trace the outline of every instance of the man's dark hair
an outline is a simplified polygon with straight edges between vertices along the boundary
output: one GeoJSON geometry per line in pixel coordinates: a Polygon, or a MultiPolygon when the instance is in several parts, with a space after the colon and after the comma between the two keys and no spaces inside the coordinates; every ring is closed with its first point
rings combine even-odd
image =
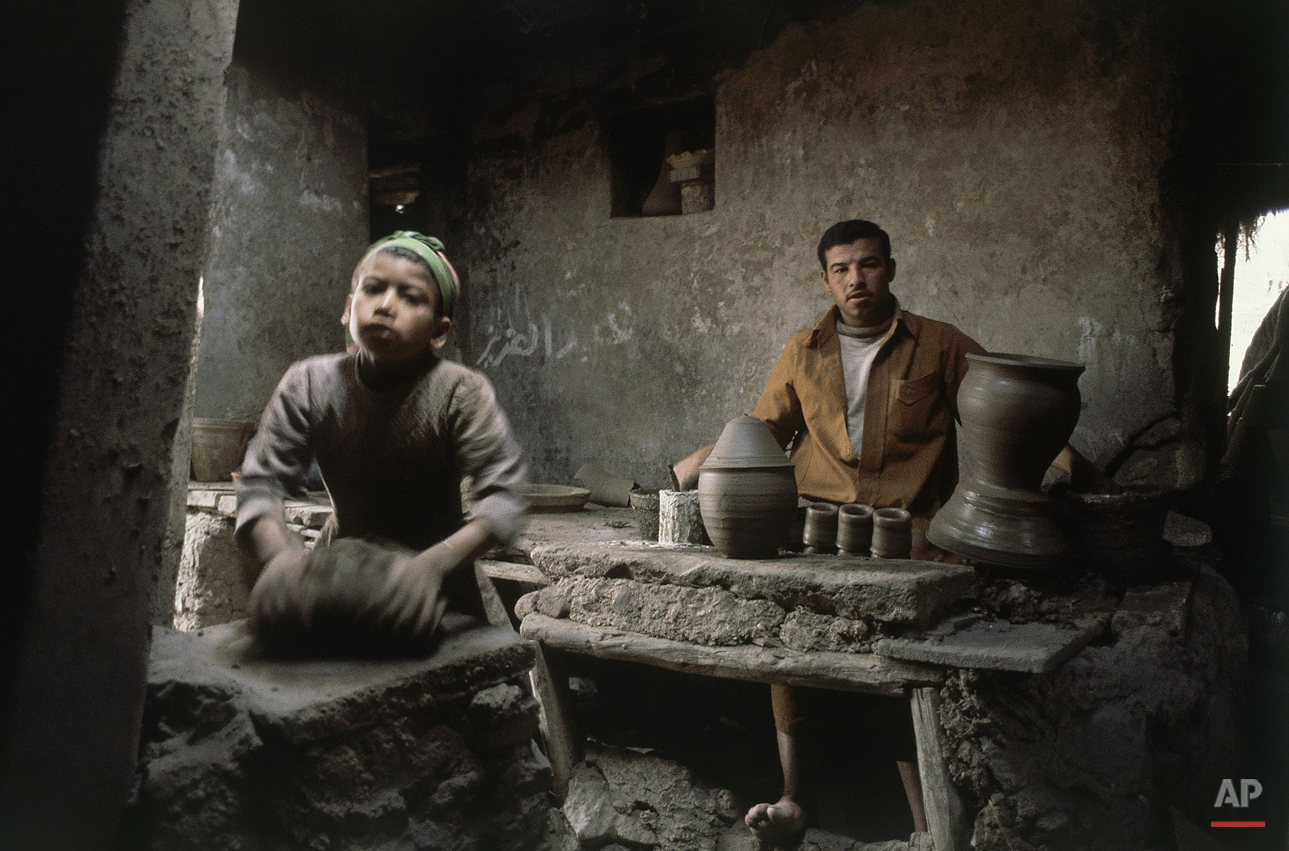
{"type": "Polygon", "coordinates": [[[860,220],[850,220],[837,223],[825,231],[818,245],[817,253],[821,268],[826,269],[826,252],[837,245],[848,245],[858,240],[874,238],[879,240],[882,256],[889,261],[891,257],[891,246],[889,234],[872,221],[860,220]]]}

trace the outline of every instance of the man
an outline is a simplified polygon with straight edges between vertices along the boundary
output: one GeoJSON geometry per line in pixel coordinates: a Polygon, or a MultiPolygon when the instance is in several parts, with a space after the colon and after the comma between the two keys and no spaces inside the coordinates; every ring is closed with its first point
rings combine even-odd
{"type": "MultiPolygon", "coordinates": [[[[823,284],[835,303],[812,329],[790,336],[752,415],[764,421],[782,448],[790,446],[800,495],[808,500],[907,508],[914,517],[913,558],[938,558],[944,554],[926,542],[926,527],[957,484],[955,422],[958,418],[955,394],[967,370],[966,354],[985,350],[956,327],[902,310],[889,287],[897,272],[888,234],[873,222],[851,219],[828,228],[817,248],[823,284]]],[[[792,688],[772,685],[771,691],[785,790],[779,802],[751,807],[745,821],[762,838],[767,840],[798,833],[805,825],[798,790],[797,710],[792,688]]],[[[912,755],[898,763],[918,831],[926,830],[919,781],[912,755]]],[[[676,464],[673,471],[683,487],[695,485],[698,469],[712,449],[709,445],[676,464]]],[[[1053,464],[1065,470],[1082,461],[1068,446],[1053,464]]]]}

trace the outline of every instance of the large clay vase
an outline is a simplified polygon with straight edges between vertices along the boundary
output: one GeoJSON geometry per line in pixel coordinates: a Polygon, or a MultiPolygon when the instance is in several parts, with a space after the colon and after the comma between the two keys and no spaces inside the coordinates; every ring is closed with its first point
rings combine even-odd
{"type": "Polygon", "coordinates": [[[750,416],[742,416],[728,423],[705,463],[699,469],[699,505],[708,534],[716,548],[724,555],[735,558],[772,557],[787,540],[797,509],[797,492],[794,468],[763,422],[750,416]]]}
{"type": "Polygon", "coordinates": [[[1060,567],[1074,550],[1056,523],[1049,499],[1041,491],[1042,479],[1051,462],[1069,440],[1079,417],[1081,401],[1076,381],[1085,368],[1082,364],[1020,355],[991,353],[966,355],[970,365],[958,392],[957,401],[971,470],[930,523],[927,536],[934,545],[985,562],[1013,567],[1039,569],[1060,567]]]}

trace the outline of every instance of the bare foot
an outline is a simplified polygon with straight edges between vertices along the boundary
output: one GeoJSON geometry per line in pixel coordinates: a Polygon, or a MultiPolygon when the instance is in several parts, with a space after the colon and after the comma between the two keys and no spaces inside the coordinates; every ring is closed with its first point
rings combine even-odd
{"type": "Polygon", "coordinates": [[[745,817],[745,822],[761,841],[772,841],[800,833],[804,827],[804,814],[800,806],[786,795],[774,804],[757,804],[750,809],[745,817]]]}

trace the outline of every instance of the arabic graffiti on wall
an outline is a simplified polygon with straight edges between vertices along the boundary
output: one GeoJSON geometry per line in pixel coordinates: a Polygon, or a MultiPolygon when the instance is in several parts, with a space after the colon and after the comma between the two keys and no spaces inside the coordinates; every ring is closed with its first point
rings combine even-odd
{"type": "MultiPolygon", "coordinates": [[[[529,358],[541,352],[548,360],[561,360],[577,350],[579,345],[576,333],[571,330],[565,333],[553,332],[551,318],[541,316],[541,327],[530,319],[523,330],[517,329],[514,323],[508,323],[504,331],[498,331],[498,325],[489,325],[487,342],[474,365],[490,369],[498,367],[510,357],[529,358]]],[[[591,337],[596,344],[620,345],[633,338],[635,332],[630,326],[622,327],[617,311],[609,311],[603,324],[593,323],[591,337]]],[[[629,305],[623,304],[619,307],[629,319],[630,311],[629,305]]]]}

